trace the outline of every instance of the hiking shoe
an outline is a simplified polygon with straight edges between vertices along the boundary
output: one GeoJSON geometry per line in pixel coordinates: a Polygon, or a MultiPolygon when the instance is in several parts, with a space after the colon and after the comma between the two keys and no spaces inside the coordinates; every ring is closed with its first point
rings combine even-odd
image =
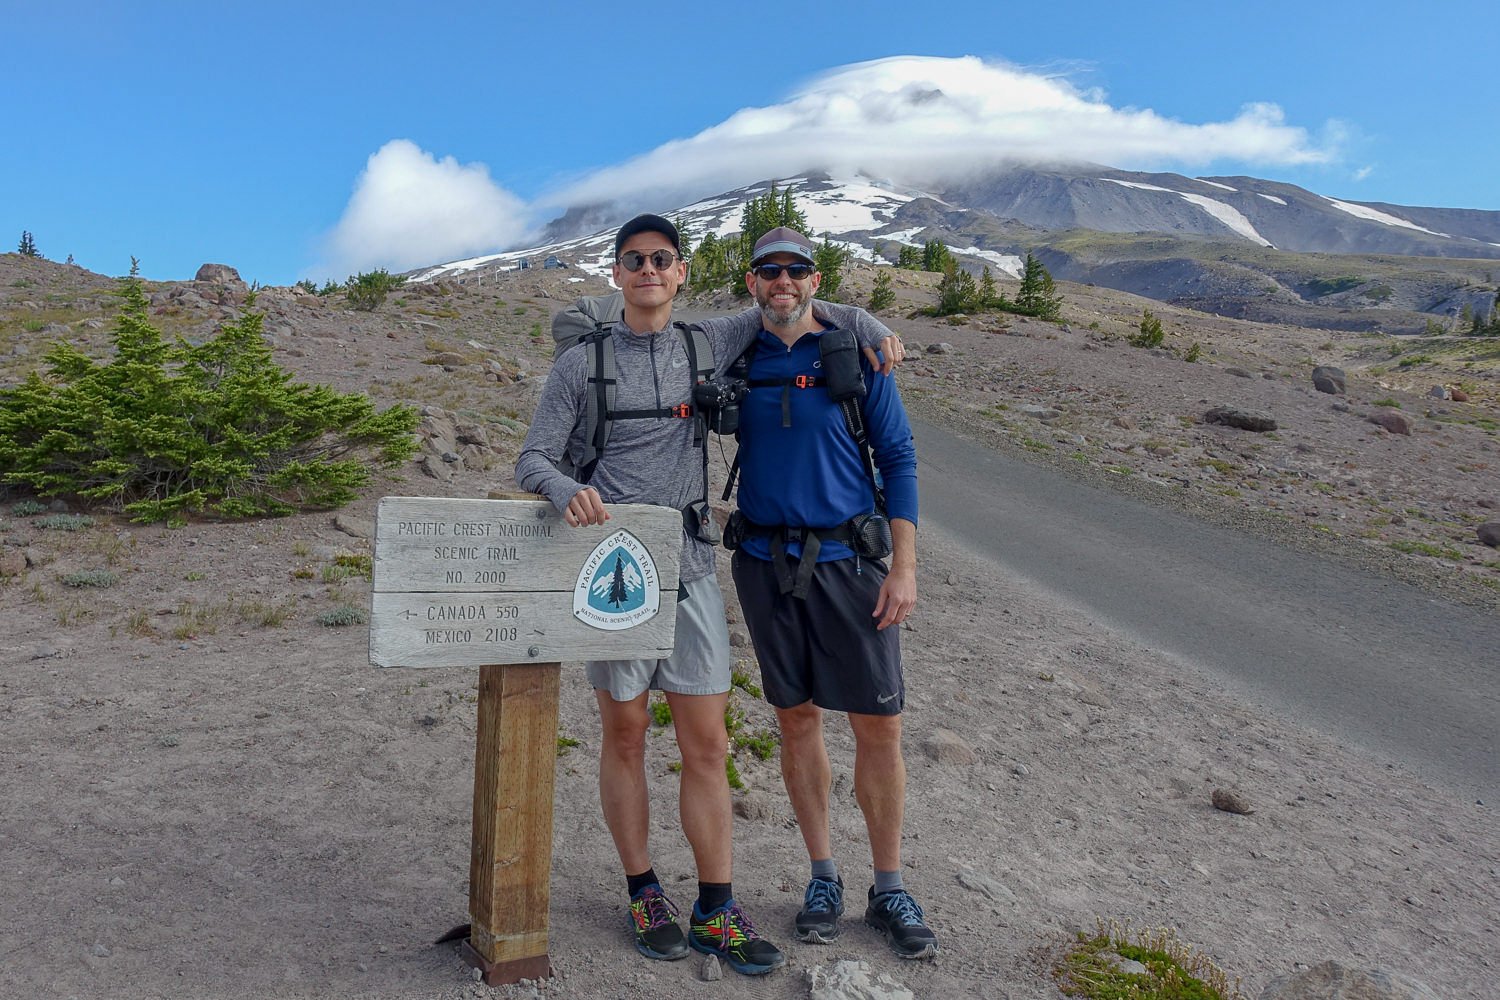
{"type": "Polygon", "coordinates": [[[872,887],[869,894],[869,902],[864,918],[866,924],[880,931],[898,956],[904,959],[921,959],[934,957],[939,952],[935,934],[925,924],[923,910],[905,889],[876,895],[872,887]]]}
{"type": "Polygon", "coordinates": [[[732,898],[729,903],[707,915],[700,913],[695,902],[691,917],[689,942],[692,948],[704,953],[718,956],[738,972],[748,975],[765,974],[785,964],[785,957],[779,949],[760,937],[739,905],[732,898]]]}
{"type": "Polygon", "coordinates": [[[803,908],[795,917],[795,930],[797,938],[804,942],[819,944],[829,944],[835,941],[839,935],[838,919],[844,912],[844,885],[841,878],[834,880],[815,877],[809,881],[805,894],[803,908]]]}
{"type": "Polygon", "coordinates": [[[676,920],[679,911],[663,892],[659,884],[653,883],[644,887],[631,898],[629,909],[634,931],[637,951],[648,958],[671,961],[687,957],[688,946],[683,933],[676,920]]]}

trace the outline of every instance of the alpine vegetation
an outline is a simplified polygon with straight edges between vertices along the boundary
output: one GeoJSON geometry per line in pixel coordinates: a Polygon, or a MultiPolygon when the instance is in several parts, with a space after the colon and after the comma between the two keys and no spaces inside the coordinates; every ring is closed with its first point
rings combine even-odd
{"type": "Polygon", "coordinates": [[[74,495],[125,511],[138,521],[180,523],[191,512],[224,517],[283,515],[300,508],[342,507],[369,479],[369,462],[392,466],[414,454],[417,412],[399,404],[378,413],[368,396],[297,382],[276,364],[261,332],[262,315],[249,310],[200,345],[169,341],[147,320],[147,301],[134,267],[119,289],[123,303],[112,338],[114,357],[98,362],[67,342],[57,341],[44,357],[46,372],[32,371],[20,385],[0,392],[0,485],[27,487],[40,496],[74,495]]]}

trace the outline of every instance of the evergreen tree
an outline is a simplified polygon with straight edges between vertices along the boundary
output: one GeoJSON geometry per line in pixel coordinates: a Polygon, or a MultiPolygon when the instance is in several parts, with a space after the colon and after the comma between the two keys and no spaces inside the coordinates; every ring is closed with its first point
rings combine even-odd
{"type": "Polygon", "coordinates": [[[977,293],[978,301],[981,308],[991,308],[1001,303],[1001,298],[998,294],[993,276],[989,266],[984,265],[977,293]]]}
{"type": "Polygon", "coordinates": [[[22,232],[17,252],[23,256],[35,258],[42,257],[37,249],[32,234],[27,230],[22,232]]]}
{"type": "Polygon", "coordinates": [[[202,344],[168,343],[148,319],[148,304],[133,261],[131,277],[122,280],[123,305],[113,336],[113,357],[99,362],[62,340],[46,354],[47,374],[34,371],[21,384],[0,393],[0,485],[22,485],[42,496],[75,495],[122,509],[139,521],[180,522],[190,511],[236,517],[286,514],[298,508],[343,506],[368,480],[370,462],[397,465],[415,452],[416,411],[399,405],[377,413],[366,395],[340,393],[327,386],[298,383],[276,364],[262,334],[262,315],[249,310],[202,344]]]}
{"type": "Polygon", "coordinates": [[[923,252],[914,246],[903,244],[900,248],[896,264],[899,268],[911,270],[923,270],[923,252]]]}
{"type": "Polygon", "coordinates": [[[821,275],[818,296],[830,301],[837,301],[836,294],[842,282],[844,268],[851,256],[849,249],[844,245],[832,243],[825,234],[823,242],[814,249],[814,262],[821,275]]]}
{"type": "Polygon", "coordinates": [[[976,286],[973,277],[950,258],[938,287],[939,300],[936,310],[937,315],[949,315],[977,311],[978,306],[976,286]]]}
{"type": "Polygon", "coordinates": [[[946,273],[950,264],[954,263],[951,253],[944,243],[936,240],[926,242],[922,252],[922,270],[937,273],[946,273]]]}
{"type": "Polygon", "coordinates": [[[1153,348],[1160,347],[1164,341],[1165,334],[1160,321],[1149,309],[1145,309],[1136,334],[1131,335],[1128,339],[1129,343],[1133,346],[1144,348],[1153,348]]]}
{"type": "Polygon", "coordinates": [[[1060,316],[1061,298],[1057,293],[1050,272],[1028,251],[1023,268],[1020,287],[1015,303],[1017,311],[1043,319],[1054,320],[1060,316]]]}
{"type": "Polygon", "coordinates": [[[868,311],[875,313],[887,308],[894,304],[896,296],[893,290],[890,274],[886,269],[879,269],[876,275],[871,295],[867,307],[868,311]]]}

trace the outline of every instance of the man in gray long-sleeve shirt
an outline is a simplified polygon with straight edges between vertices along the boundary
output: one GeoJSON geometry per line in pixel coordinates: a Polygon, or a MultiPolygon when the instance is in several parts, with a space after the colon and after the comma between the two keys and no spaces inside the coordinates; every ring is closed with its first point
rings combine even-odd
{"type": "MultiPolygon", "coordinates": [[[[759,936],[732,896],[732,812],[725,768],[727,737],[723,718],[730,686],[730,656],[722,600],[714,572],[714,547],[684,531],[674,653],[666,660],[590,661],[587,670],[601,713],[600,793],[604,816],[626,872],[637,949],[650,959],[685,958],[689,947],[717,955],[742,974],[763,974],[785,963],[780,950],[759,936]],[[649,807],[644,762],[644,739],[650,720],[647,701],[651,687],[665,691],[683,763],[679,798],[683,830],[693,850],[700,882],[686,941],[653,869],[648,845],[649,807]]],[[[612,421],[608,443],[585,485],[557,470],[562,457],[581,453],[585,430],[588,351],[571,349],[558,358],[546,382],[515,469],[520,488],[547,496],[571,525],[599,525],[609,519],[603,503],[652,503],[680,509],[707,496],[703,451],[694,441],[695,420],[664,416],[612,421]]],[[[624,318],[610,330],[618,377],[614,409],[663,410],[692,400],[694,373],[682,336],[671,326],[672,300],[687,275],[675,226],[659,216],[641,215],[625,224],[616,236],[613,278],[625,298],[624,318]]],[[[718,373],[722,373],[761,330],[759,309],[701,323],[711,343],[718,373]]],[[[831,323],[848,325],[868,348],[878,340],[888,362],[899,359],[900,345],[885,327],[860,310],[818,303],[818,313],[831,323]]]]}

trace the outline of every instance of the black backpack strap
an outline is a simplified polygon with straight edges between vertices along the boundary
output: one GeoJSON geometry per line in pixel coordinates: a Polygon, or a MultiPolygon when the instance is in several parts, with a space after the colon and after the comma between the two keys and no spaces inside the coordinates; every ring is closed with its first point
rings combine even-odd
{"type": "Polygon", "coordinates": [[[610,327],[602,327],[583,339],[583,345],[588,354],[588,364],[585,401],[585,429],[583,453],[577,467],[575,479],[586,484],[591,478],[610,435],[617,380],[613,339],[610,327]]]}

